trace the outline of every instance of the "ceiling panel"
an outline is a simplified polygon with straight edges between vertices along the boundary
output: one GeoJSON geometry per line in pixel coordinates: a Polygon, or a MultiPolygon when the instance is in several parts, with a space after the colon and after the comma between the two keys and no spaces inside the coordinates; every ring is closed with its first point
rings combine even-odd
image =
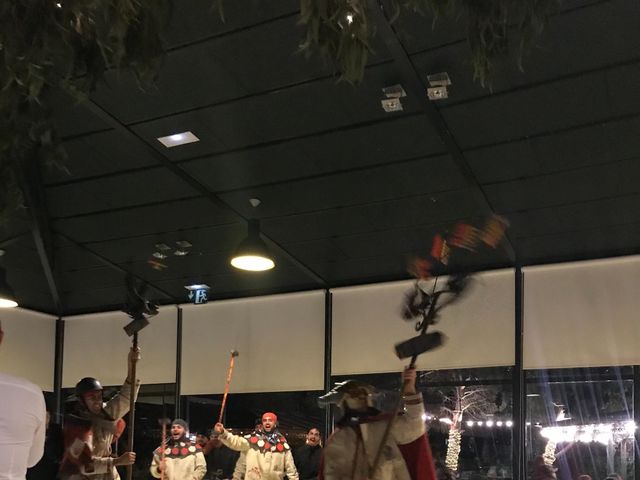
{"type": "Polygon", "coordinates": [[[632,83],[640,82],[640,63],[636,63],[587,74],[571,79],[565,79],[508,93],[498,94],[469,103],[443,108],[442,113],[453,134],[463,148],[485,145],[503,141],[519,139],[547,132],[614,119],[621,116],[634,114],[640,111],[640,92],[636,89],[628,90],[632,83]]]}
{"type": "Polygon", "coordinates": [[[566,261],[638,253],[638,245],[640,245],[640,223],[604,228],[600,228],[518,239],[516,245],[524,261],[530,264],[541,263],[546,263],[550,261],[566,261]]]}
{"type": "Polygon", "coordinates": [[[394,200],[350,207],[345,207],[309,213],[305,213],[264,219],[261,223],[262,230],[273,238],[288,242],[297,242],[330,237],[335,238],[349,235],[366,233],[424,224],[436,224],[446,222],[455,222],[457,219],[487,214],[483,208],[480,191],[473,189],[414,196],[400,200],[394,200]]]}
{"type": "Polygon", "coordinates": [[[450,156],[428,158],[373,168],[363,171],[336,174],[319,178],[262,187],[222,194],[221,198],[245,215],[274,216],[362,204],[427,193],[435,193],[458,189],[467,185],[450,156]],[[255,196],[263,201],[258,211],[253,212],[247,200],[255,196]]]}
{"type": "Polygon", "coordinates": [[[280,0],[276,2],[266,2],[262,0],[238,0],[223,2],[224,20],[220,17],[219,12],[213,5],[211,0],[182,0],[178,8],[174,8],[167,36],[169,45],[171,48],[200,41],[204,39],[247,28],[274,18],[295,14],[300,8],[299,0],[280,0]]]}
{"type": "MultiPolygon", "coordinates": [[[[288,291],[301,288],[308,289],[318,288],[318,284],[313,282],[301,269],[284,267],[265,272],[241,272],[237,271],[215,276],[211,285],[210,298],[234,296],[242,296],[254,294],[262,294],[277,291],[288,291]]],[[[157,281],[158,286],[175,294],[180,298],[185,298],[184,280],[157,281]]]]}
{"type": "MultiPolygon", "coordinates": [[[[146,262],[156,250],[155,244],[163,243],[172,248],[176,248],[176,242],[182,240],[190,242],[193,246],[189,248],[190,254],[195,258],[200,255],[226,251],[232,246],[236,245],[247,235],[247,227],[243,222],[220,225],[205,226],[194,228],[183,228],[176,231],[163,232],[159,230],[154,234],[115,239],[104,241],[87,243],[87,247],[117,263],[130,261],[137,262],[146,262]]],[[[180,263],[184,261],[191,261],[191,257],[179,257],[171,254],[164,262],[170,265],[180,263]]]]}
{"type": "Polygon", "coordinates": [[[628,159],[632,157],[640,157],[640,116],[575,129],[555,134],[466,151],[464,155],[479,182],[483,184],[545,174],[628,159]]]}
{"type": "Polygon", "coordinates": [[[424,116],[419,113],[407,116],[390,116],[388,120],[367,126],[333,132],[291,141],[188,161],[179,165],[211,190],[217,192],[270,183],[291,180],[301,177],[359,168],[435,154],[444,152],[442,142],[424,116]]]}
{"type": "Polygon", "coordinates": [[[595,200],[637,192],[637,183],[640,179],[640,163],[636,160],[629,160],[610,164],[573,170],[553,175],[546,175],[517,181],[494,184],[484,187],[491,204],[499,211],[505,213],[533,208],[547,207],[582,201],[595,200]]]}
{"type": "Polygon", "coordinates": [[[474,78],[471,62],[460,60],[471,56],[467,41],[456,42],[412,56],[411,60],[425,80],[426,74],[447,71],[453,84],[450,88],[449,99],[440,101],[440,105],[456,104],[476,97],[488,97],[493,94],[531,84],[576,74],[631,61],[637,61],[640,57],[640,32],[637,26],[640,22],[640,8],[635,0],[617,0],[609,2],[596,2],[585,8],[572,9],[550,19],[542,34],[536,40],[534,46],[523,54],[521,69],[517,57],[517,47],[515,41],[510,56],[499,57],[495,63],[495,73],[486,89],[474,78]],[[603,25],[615,26],[616,35],[611,35],[611,28],[603,28],[603,25]]]}
{"type": "Polygon", "coordinates": [[[158,162],[145,145],[138,142],[133,142],[114,130],[110,130],[84,136],[66,141],[63,145],[68,157],[63,168],[58,168],[54,165],[47,167],[44,171],[44,184],[75,181],[89,177],[112,174],[124,170],[129,170],[157,166],[158,162]]]}
{"type": "Polygon", "coordinates": [[[65,217],[145,204],[155,202],[164,202],[193,196],[197,193],[182,180],[162,167],[143,170],[120,175],[92,179],[85,182],[47,187],[47,201],[51,214],[55,217],[65,217]]]}
{"type": "Polygon", "coordinates": [[[310,59],[298,51],[304,36],[304,31],[299,25],[299,15],[296,14],[248,29],[220,38],[212,45],[211,52],[215,59],[231,71],[248,92],[255,93],[297,84],[318,77],[330,75],[331,71],[324,63],[316,58],[310,59]]]}
{"type": "Polygon", "coordinates": [[[596,225],[602,229],[619,227],[631,224],[640,223],[640,194],[629,195],[592,201],[578,202],[566,205],[511,213],[508,217],[510,224],[509,236],[515,239],[564,234],[590,230],[596,225]]]}
{"type": "Polygon", "coordinates": [[[52,119],[57,134],[61,137],[66,137],[84,134],[91,132],[110,130],[109,126],[93,114],[83,105],[60,89],[52,89],[51,96],[49,100],[52,112],[52,119]]]}
{"type": "Polygon", "coordinates": [[[203,197],[172,202],[161,205],[144,206],[124,210],[57,220],[53,222],[53,228],[69,236],[77,242],[106,241],[112,239],[143,235],[150,235],[160,232],[170,232],[205,225],[215,225],[238,222],[237,216],[228,211],[214,205],[203,197]]]}
{"type": "MultiPolygon", "coordinates": [[[[214,57],[215,44],[205,43],[187,49],[168,53],[160,73],[159,79],[154,86],[141,89],[135,76],[130,73],[114,73],[107,76],[108,83],[100,85],[96,92],[92,94],[92,99],[103,108],[109,111],[122,123],[129,124],[228,100],[246,95],[247,91],[234,75],[214,57]],[[185,78],[189,78],[189,82],[185,83],[185,78]]],[[[158,134],[157,137],[179,132],[179,130],[158,134]]]]}
{"type": "MultiPolygon", "coordinates": [[[[158,136],[173,132],[190,130],[200,138],[200,142],[167,150],[158,143],[157,148],[173,160],[177,160],[274,141],[282,140],[345,127],[361,122],[369,122],[385,118],[387,114],[381,109],[382,87],[397,82],[397,75],[391,64],[368,68],[365,83],[357,87],[329,79],[239,100],[235,102],[168,117],[136,125],[133,130],[152,145],[158,136]]],[[[405,112],[410,113],[418,110],[418,103],[409,97],[404,104],[405,112]]]]}
{"type": "Polygon", "coordinates": [[[399,254],[393,254],[377,257],[363,258],[353,259],[341,262],[329,262],[313,264],[313,268],[321,275],[336,286],[375,282],[408,277],[407,270],[407,259],[405,255],[399,254]]]}

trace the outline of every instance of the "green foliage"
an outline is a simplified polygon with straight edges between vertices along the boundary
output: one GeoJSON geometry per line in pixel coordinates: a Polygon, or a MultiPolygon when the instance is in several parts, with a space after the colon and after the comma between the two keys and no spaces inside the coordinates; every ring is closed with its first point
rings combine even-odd
{"type": "MultiPolygon", "coordinates": [[[[520,67],[523,53],[545,26],[548,17],[558,9],[560,0],[391,0],[396,17],[401,10],[433,15],[435,21],[442,16],[451,15],[465,18],[467,22],[467,36],[471,51],[471,61],[475,79],[485,86],[492,77],[494,60],[509,51],[510,28],[515,28],[520,37],[517,59],[520,67]]],[[[369,0],[301,0],[301,22],[307,29],[306,38],[301,48],[308,53],[315,52],[330,60],[341,74],[342,78],[352,83],[361,82],[375,31],[368,17],[369,0]],[[353,16],[353,22],[347,26],[345,21],[348,14],[353,16]]]]}
{"type": "Polygon", "coordinates": [[[342,73],[342,78],[352,83],[359,83],[362,79],[370,48],[370,40],[372,36],[372,28],[370,24],[365,0],[301,0],[301,23],[307,27],[306,38],[300,48],[308,54],[315,50],[326,60],[334,63],[342,73]]]}
{"type": "Polygon", "coordinates": [[[0,223],[4,214],[22,203],[17,173],[20,162],[35,155],[41,162],[58,163],[64,156],[52,125],[48,100],[52,89],[61,88],[77,99],[86,98],[108,69],[131,68],[141,83],[153,82],[164,54],[161,36],[169,16],[171,0],[4,0],[0,6],[0,223]]]}

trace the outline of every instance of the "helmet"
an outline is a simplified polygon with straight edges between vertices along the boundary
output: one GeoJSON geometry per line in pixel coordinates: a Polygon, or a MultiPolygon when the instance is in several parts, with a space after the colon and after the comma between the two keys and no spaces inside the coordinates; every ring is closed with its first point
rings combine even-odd
{"type": "Polygon", "coordinates": [[[373,398],[377,391],[374,387],[364,382],[356,380],[348,380],[346,381],[337,383],[333,389],[326,394],[318,398],[318,403],[320,407],[325,407],[331,404],[334,404],[343,409],[354,410],[366,410],[373,406],[373,398]]]}
{"type": "Polygon", "coordinates": [[[102,391],[103,387],[98,380],[92,377],[85,377],[78,382],[75,387],[75,393],[78,398],[82,398],[83,395],[91,391],[102,391]]]}

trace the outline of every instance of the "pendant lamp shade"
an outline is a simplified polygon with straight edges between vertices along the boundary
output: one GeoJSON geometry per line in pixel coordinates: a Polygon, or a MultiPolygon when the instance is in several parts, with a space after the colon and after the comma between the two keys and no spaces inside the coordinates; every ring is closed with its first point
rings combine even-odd
{"type": "Polygon", "coordinates": [[[259,221],[251,218],[248,222],[248,236],[241,242],[231,260],[231,265],[239,269],[249,271],[264,271],[274,268],[275,264],[271,255],[265,243],[260,237],[259,221]]]}
{"type": "Polygon", "coordinates": [[[15,295],[12,289],[9,285],[6,280],[6,273],[5,269],[0,267],[0,308],[12,308],[18,306],[15,295]]]}

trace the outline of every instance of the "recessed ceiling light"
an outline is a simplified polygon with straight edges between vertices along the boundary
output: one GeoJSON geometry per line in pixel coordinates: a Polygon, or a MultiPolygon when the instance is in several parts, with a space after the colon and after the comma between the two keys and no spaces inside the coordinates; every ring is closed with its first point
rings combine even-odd
{"type": "Polygon", "coordinates": [[[153,257],[159,259],[163,259],[167,258],[167,255],[166,255],[161,252],[157,251],[152,254],[153,257]]]}
{"type": "Polygon", "coordinates": [[[155,245],[156,248],[161,251],[166,251],[171,250],[171,247],[164,243],[159,243],[155,245]]]}
{"type": "Polygon", "coordinates": [[[165,147],[170,148],[181,145],[191,143],[198,142],[199,138],[194,135],[190,130],[185,132],[178,133],[167,136],[162,137],[158,137],[157,140],[162,143],[165,147]]]}
{"type": "Polygon", "coordinates": [[[192,246],[193,245],[189,242],[185,240],[181,240],[175,242],[178,247],[183,248],[188,248],[192,246]]]}
{"type": "Polygon", "coordinates": [[[186,250],[182,250],[178,249],[174,251],[174,255],[177,256],[184,256],[188,255],[189,252],[186,250]]]}

